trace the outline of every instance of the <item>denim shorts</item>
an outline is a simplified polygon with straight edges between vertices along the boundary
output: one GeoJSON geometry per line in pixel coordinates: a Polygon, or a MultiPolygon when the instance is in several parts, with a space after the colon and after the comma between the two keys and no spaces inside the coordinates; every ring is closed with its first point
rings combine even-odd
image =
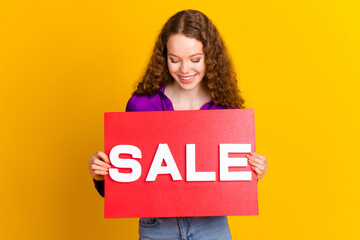
{"type": "Polygon", "coordinates": [[[217,216],[215,217],[182,217],[160,218],[140,218],[139,223],[139,233],[140,237],[139,240],[216,240],[232,240],[228,224],[227,216],[217,216]]]}

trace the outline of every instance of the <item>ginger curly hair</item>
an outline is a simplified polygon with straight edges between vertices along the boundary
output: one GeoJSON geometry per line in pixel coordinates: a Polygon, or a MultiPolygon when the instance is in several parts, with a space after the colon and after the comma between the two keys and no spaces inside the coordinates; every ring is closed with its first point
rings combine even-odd
{"type": "Polygon", "coordinates": [[[160,89],[164,85],[173,81],[168,69],[167,62],[167,54],[166,43],[171,35],[180,34],[196,39],[202,42],[205,59],[206,72],[202,80],[203,86],[208,89],[214,102],[228,108],[244,108],[244,100],[241,96],[237,84],[236,74],[233,69],[232,63],[228,55],[223,41],[218,31],[209,18],[201,12],[194,10],[185,10],[177,13],[170,18],[165,24],[158,37],[151,57],[144,74],[137,86],[134,94],[141,95],[155,95],[160,89]]]}

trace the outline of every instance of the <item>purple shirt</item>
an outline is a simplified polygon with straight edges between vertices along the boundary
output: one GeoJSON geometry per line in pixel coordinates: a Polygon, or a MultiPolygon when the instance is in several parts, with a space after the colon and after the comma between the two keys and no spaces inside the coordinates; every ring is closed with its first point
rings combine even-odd
{"type": "MultiPolygon", "coordinates": [[[[174,111],[173,105],[169,98],[165,95],[164,90],[165,92],[165,86],[163,86],[156,95],[152,96],[144,95],[136,95],[134,94],[129,100],[127,104],[126,111],[126,112],[137,111],[174,111]]],[[[199,109],[201,110],[218,109],[225,109],[227,108],[219,105],[218,105],[211,100],[205,104],[199,109]]]]}
{"type": "MultiPolygon", "coordinates": [[[[169,98],[165,95],[164,90],[165,92],[165,86],[163,86],[158,93],[152,96],[146,95],[139,95],[133,94],[129,100],[126,107],[126,112],[139,111],[174,111],[173,105],[169,98]]],[[[211,100],[203,105],[199,110],[222,109],[227,109],[224,106],[218,105],[211,100]]],[[[95,186],[100,195],[104,197],[104,181],[98,181],[94,180],[95,186]]]]}

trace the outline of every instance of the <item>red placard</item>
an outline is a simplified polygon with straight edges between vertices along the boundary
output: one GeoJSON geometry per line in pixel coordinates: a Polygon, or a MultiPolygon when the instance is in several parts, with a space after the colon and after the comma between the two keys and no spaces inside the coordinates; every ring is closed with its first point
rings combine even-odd
{"type": "Polygon", "coordinates": [[[169,111],[110,113],[105,113],[105,153],[109,156],[112,163],[111,174],[105,176],[105,218],[157,217],[215,216],[238,215],[258,215],[257,186],[257,176],[251,169],[247,161],[242,160],[246,166],[231,167],[240,162],[239,158],[244,158],[247,153],[235,153],[232,147],[248,147],[248,151],[255,152],[255,142],[254,113],[253,109],[227,109],[223,110],[191,111],[169,111]],[[115,177],[116,173],[126,173],[121,176],[129,176],[137,171],[115,167],[124,158],[128,159],[141,168],[141,174],[130,182],[118,182],[115,177]],[[141,153],[141,157],[133,155],[116,153],[114,149],[124,145],[135,146],[141,153]],[[203,181],[193,181],[195,172],[210,172],[203,181]],[[160,169],[166,170],[170,166],[174,171],[174,162],[179,174],[162,174],[156,171],[160,169]],[[241,173],[246,177],[242,180],[231,180],[232,173],[237,174],[241,173]],[[167,157],[163,159],[164,148],[167,152],[167,157]],[[195,164],[195,170],[190,168],[191,164],[195,164]],[[169,159],[169,152],[173,159],[169,159]]]}

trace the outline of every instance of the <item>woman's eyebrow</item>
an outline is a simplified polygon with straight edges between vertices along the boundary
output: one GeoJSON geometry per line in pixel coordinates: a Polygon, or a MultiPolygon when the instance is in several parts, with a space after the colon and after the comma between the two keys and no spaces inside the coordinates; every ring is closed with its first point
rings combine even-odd
{"type": "MultiPolygon", "coordinates": [[[[204,55],[201,53],[197,53],[189,56],[191,57],[199,55],[204,55]]],[[[170,53],[167,54],[173,56],[175,57],[179,57],[177,55],[170,53]]]]}

